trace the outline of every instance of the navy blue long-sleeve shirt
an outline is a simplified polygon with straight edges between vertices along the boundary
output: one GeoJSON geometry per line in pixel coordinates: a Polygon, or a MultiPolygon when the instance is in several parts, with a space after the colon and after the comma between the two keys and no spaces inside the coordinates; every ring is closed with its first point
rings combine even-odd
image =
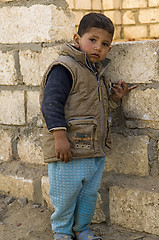
{"type": "Polygon", "coordinates": [[[67,127],[67,124],[65,118],[64,109],[66,101],[72,86],[72,78],[71,74],[68,69],[61,65],[58,65],[53,67],[48,76],[46,84],[44,91],[44,96],[42,104],[42,111],[48,130],[53,130],[54,128],[63,127],[67,127]]]}

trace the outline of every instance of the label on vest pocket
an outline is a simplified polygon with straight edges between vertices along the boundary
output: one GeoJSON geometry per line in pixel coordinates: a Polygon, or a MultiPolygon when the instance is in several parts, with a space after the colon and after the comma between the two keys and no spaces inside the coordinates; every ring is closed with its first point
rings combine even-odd
{"type": "Polygon", "coordinates": [[[74,139],[75,144],[75,148],[81,148],[90,149],[91,144],[93,139],[92,140],[92,136],[91,133],[79,133],[77,132],[75,136],[71,138],[74,139]]]}

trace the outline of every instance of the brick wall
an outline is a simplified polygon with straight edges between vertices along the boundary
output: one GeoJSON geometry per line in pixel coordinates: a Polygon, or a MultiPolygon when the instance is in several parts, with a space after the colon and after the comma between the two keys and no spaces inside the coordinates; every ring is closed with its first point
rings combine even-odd
{"type": "Polygon", "coordinates": [[[66,41],[71,41],[75,30],[74,16],[70,11],[66,2],[62,0],[57,3],[56,1],[41,1],[33,2],[10,1],[9,3],[5,1],[0,1],[0,83],[0,153],[1,173],[3,173],[0,178],[0,189],[17,197],[23,197],[27,195],[28,199],[41,202],[41,177],[47,174],[47,169],[43,162],[42,139],[42,123],[40,115],[39,98],[39,92],[42,76],[47,67],[58,55],[60,46],[66,41]]]}
{"type": "MultiPolygon", "coordinates": [[[[39,93],[41,78],[46,68],[58,55],[60,46],[66,41],[71,41],[74,30],[74,17],[64,0],[43,2],[38,0],[33,2],[1,1],[0,6],[0,110],[0,186],[1,192],[20,198],[26,197],[36,203],[47,204],[51,207],[48,195],[48,188],[47,165],[43,164],[42,143],[42,125],[39,106],[39,93]]],[[[159,79],[158,70],[159,48],[159,40],[148,41],[121,43],[113,43],[109,57],[113,60],[107,71],[108,78],[115,82],[121,78],[129,84],[135,84],[139,86],[123,99],[122,106],[112,114],[112,135],[113,149],[112,153],[107,159],[96,210],[93,220],[95,222],[105,221],[122,226],[159,235],[158,197],[159,187],[159,104],[159,79]]]]}
{"type": "Polygon", "coordinates": [[[86,0],[88,1],[82,0],[67,0],[71,9],[74,13],[76,18],[76,25],[77,27],[82,16],[89,12],[100,12],[111,18],[115,25],[115,30],[116,28],[114,39],[115,41],[124,40],[133,40],[152,39],[159,38],[159,0],[86,0]]]}

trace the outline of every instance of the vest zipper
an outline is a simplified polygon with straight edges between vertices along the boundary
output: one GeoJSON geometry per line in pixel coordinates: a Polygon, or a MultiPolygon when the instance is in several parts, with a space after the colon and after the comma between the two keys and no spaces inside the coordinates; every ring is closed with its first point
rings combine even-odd
{"type": "Polygon", "coordinates": [[[98,76],[97,78],[97,74],[95,74],[97,80],[98,86],[98,91],[100,104],[102,117],[101,131],[100,146],[99,144],[100,148],[100,149],[103,155],[105,156],[105,154],[102,149],[102,141],[103,137],[104,125],[104,112],[102,102],[102,94],[100,82],[98,76]]]}
{"type": "Polygon", "coordinates": [[[97,73],[98,72],[96,72],[92,69],[93,72],[97,81],[98,87],[98,93],[99,99],[101,110],[102,117],[101,132],[101,136],[99,144],[100,149],[101,153],[105,156],[105,154],[102,149],[102,141],[103,137],[104,123],[104,112],[102,104],[102,93],[100,81],[99,78],[100,80],[100,74],[98,78],[97,73]]]}
{"type": "Polygon", "coordinates": [[[101,134],[100,145],[100,149],[103,155],[105,156],[105,154],[102,149],[102,141],[103,137],[104,125],[104,112],[102,102],[102,92],[101,87],[100,80],[99,80],[101,75],[102,75],[105,70],[105,68],[99,75],[98,77],[97,75],[97,71],[95,74],[96,80],[97,78],[98,87],[98,91],[100,104],[101,108],[102,118],[102,123],[101,134]]]}
{"type": "Polygon", "coordinates": [[[102,149],[102,141],[103,137],[104,123],[104,113],[102,103],[102,94],[100,82],[99,80],[101,75],[102,75],[105,69],[101,72],[99,76],[97,76],[97,71],[95,72],[92,67],[90,63],[90,66],[87,61],[87,57],[85,54],[85,61],[87,66],[93,73],[94,74],[97,81],[98,87],[98,93],[100,105],[101,109],[102,119],[101,136],[99,144],[99,147],[101,152],[105,157],[105,154],[102,149]]]}

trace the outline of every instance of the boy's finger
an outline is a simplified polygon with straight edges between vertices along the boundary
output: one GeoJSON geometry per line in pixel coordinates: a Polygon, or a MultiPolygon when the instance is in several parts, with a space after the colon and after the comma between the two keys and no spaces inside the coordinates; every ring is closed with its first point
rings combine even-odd
{"type": "Polygon", "coordinates": [[[118,81],[118,85],[120,85],[124,82],[121,80],[120,80],[118,81]]]}
{"type": "Polygon", "coordinates": [[[58,152],[56,152],[56,155],[57,159],[60,159],[60,153],[58,152]]]}
{"type": "Polygon", "coordinates": [[[60,159],[63,163],[64,161],[64,154],[60,154],[60,159]]]}
{"type": "Polygon", "coordinates": [[[123,80],[122,84],[124,88],[124,89],[128,89],[127,82],[126,84],[123,80]]]}
{"type": "Polygon", "coordinates": [[[65,154],[64,155],[64,162],[66,163],[70,162],[70,159],[68,153],[67,153],[65,154]]]}
{"type": "Polygon", "coordinates": [[[123,88],[119,85],[116,85],[112,87],[112,90],[115,92],[119,92],[117,91],[122,89],[123,88]]]}
{"type": "Polygon", "coordinates": [[[126,89],[119,85],[116,85],[118,86],[114,86],[116,87],[112,89],[114,94],[118,95],[124,91],[126,91],[126,89]]]}
{"type": "Polygon", "coordinates": [[[63,162],[67,163],[67,154],[63,154],[63,162]]]}
{"type": "Polygon", "coordinates": [[[128,91],[130,91],[138,86],[136,85],[134,85],[130,87],[129,86],[128,91]]]}
{"type": "Polygon", "coordinates": [[[68,154],[68,157],[69,161],[70,161],[72,157],[71,150],[68,154]]]}

